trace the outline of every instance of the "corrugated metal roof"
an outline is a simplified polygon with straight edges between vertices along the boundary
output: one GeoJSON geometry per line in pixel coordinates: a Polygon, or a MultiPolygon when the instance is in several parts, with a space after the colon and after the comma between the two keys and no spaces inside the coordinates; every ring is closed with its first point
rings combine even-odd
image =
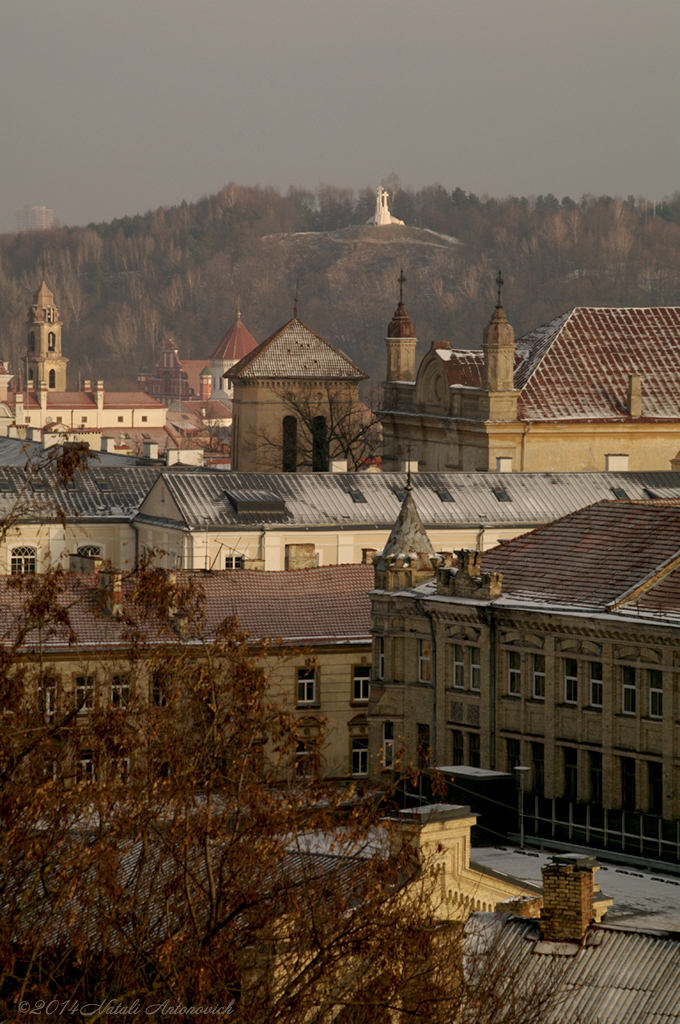
{"type": "MultiPolygon", "coordinates": [[[[0,437],[0,467],[7,467],[11,466],[24,467],[29,459],[34,462],[44,451],[42,443],[27,441],[15,438],[0,437]]],[[[135,465],[135,456],[131,456],[102,451],[96,453],[98,460],[97,465],[122,467],[135,465]]],[[[146,426],[139,431],[148,431],[146,426]]],[[[127,432],[131,433],[131,428],[127,428],[127,432]]],[[[82,440],[87,440],[86,433],[82,440]]]]}
{"type": "Polygon", "coordinates": [[[680,1019],[680,935],[673,933],[639,931],[604,925],[592,925],[589,934],[602,940],[598,945],[585,945],[572,957],[558,957],[538,954],[534,951],[538,934],[537,922],[489,914],[473,914],[466,927],[468,940],[478,949],[480,938],[486,951],[503,962],[513,978],[513,986],[519,982],[539,988],[552,985],[556,987],[554,1002],[544,1018],[546,1024],[561,1024],[573,1020],[603,1024],[677,1024],[680,1019]]]}
{"type": "MultiPolygon", "coordinates": [[[[406,483],[405,473],[363,474],[263,474],[175,468],[162,474],[187,526],[204,528],[206,521],[218,526],[288,523],[303,526],[372,526],[391,529],[399,515],[406,483]],[[226,489],[271,491],[286,501],[286,515],[238,514],[224,495],[226,489]],[[359,489],[366,501],[356,502],[349,491],[359,489]]],[[[617,473],[527,473],[515,474],[467,473],[421,473],[412,475],[413,497],[424,527],[476,525],[536,525],[549,522],[601,500],[614,498],[613,488],[623,490],[630,499],[648,499],[647,488],[663,497],[680,498],[680,473],[660,471],[617,473]],[[502,486],[511,500],[500,502],[493,491],[502,486]],[[441,501],[439,491],[449,491],[454,501],[441,501]]]]}
{"type": "Polygon", "coordinates": [[[135,513],[159,474],[160,467],[146,467],[130,465],[119,466],[103,465],[95,461],[85,472],[76,471],[73,490],[65,487],[52,470],[43,470],[29,476],[32,483],[42,485],[40,490],[26,483],[29,473],[21,467],[0,467],[0,517],[6,517],[20,500],[22,511],[20,519],[31,521],[56,521],[62,512],[68,519],[129,519],[135,513]],[[12,490],[4,490],[8,485],[12,490]]]}

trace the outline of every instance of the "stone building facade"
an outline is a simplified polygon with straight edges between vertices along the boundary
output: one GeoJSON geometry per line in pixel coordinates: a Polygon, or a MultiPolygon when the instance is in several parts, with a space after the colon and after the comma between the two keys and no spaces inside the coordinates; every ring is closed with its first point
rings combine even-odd
{"type": "Polygon", "coordinates": [[[680,563],[680,507],[677,503],[601,502],[486,553],[460,551],[455,566],[451,555],[433,553],[423,546],[420,554],[392,537],[390,547],[403,553],[388,563],[376,558],[372,613],[374,679],[371,706],[371,748],[375,770],[398,759],[413,763],[462,764],[505,771],[527,766],[528,809],[537,817],[555,814],[554,800],[584,829],[577,834],[592,845],[606,845],[605,830],[618,828],[622,811],[633,817],[620,827],[640,830],[640,852],[676,851],[680,817],[680,563]],[[426,560],[432,569],[423,583],[426,560]]]}
{"type": "Polygon", "coordinates": [[[398,347],[390,329],[387,340],[387,369],[382,412],[385,469],[396,469],[406,457],[417,460],[420,471],[589,471],[611,469],[667,469],[677,452],[680,421],[680,391],[676,369],[680,351],[680,307],[638,308],[574,308],[516,340],[500,301],[484,331],[482,350],[456,350],[447,342],[435,342],[415,371],[415,328],[405,315],[400,319],[398,347]]]}

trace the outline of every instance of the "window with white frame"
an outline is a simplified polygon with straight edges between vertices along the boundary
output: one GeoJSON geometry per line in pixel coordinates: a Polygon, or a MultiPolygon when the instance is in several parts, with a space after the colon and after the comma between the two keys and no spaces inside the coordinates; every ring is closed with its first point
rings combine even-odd
{"type": "Polygon", "coordinates": [[[244,568],[244,556],[240,554],[229,554],[225,556],[225,564],[224,568],[228,570],[240,570],[244,568]]]}
{"type": "Polygon", "coordinates": [[[77,554],[80,556],[95,558],[96,557],[101,557],[101,547],[97,545],[82,545],[77,548],[77,554]]]}
{"type": "Polygon", "coordinates": [[[603,667],[602,662],[590,662],[590,705],[593,707],[602,707],[603,701],[603,667]]]}
{"type": "Polygon", "coordinates": [[[369,698],[371,669],[367,666],[355,666],[353,670],[353,701],[357,703],[363,703],[367,702],[369,698]]]}
{"type": "Polygon", "coordinates": [[[534,699],[545,700],[546,691],[545,656],[540,654],[533,654],[533,695],[534,699]]]}
{"type": "Polygon", "coordinates": [[[168,682],[165,674],[161,671],[154,671],[151,678],[150,685],[150,696],[152,705],[156,707],[165,707],[167,703],[167,696],[168,682]]]}
{"type": "Polygon", "coordinates": [[[385,676],[385,638],[379,635],[376,639],[376,656],[377,678],[379,680],[384,680],[385,676]]]}
{"type": "Polygon", "coordinates": [[[76,781],[79,783],[91,783],[95,781],[95,765],[93,755],[91,751],[81,751],[76,764],[76,781]]]}
{"type": "Polygon", "coordinates": [[[129,675],[114,675],[112,679],[111,700],[113,708],[126,709],[129,707],[131,690],[129,675]]]}
{"type": "Polygon", "coordinates": [[[564,681],[565,685],[564,694],[564,700],[568,703],[578,703],[578,660],[571,658],[566,658],[564,661],[564,681]]]}
{"type": "Polygon", "coordinates": [[[12,549],[11,556],[11,575],[32,574],[36,572],[37,550],[35,547],[23,546],[12,549]]]}
{"type": "Polygon", "coordinates": [[[129,783],[130,771],[130,760],[129,756],[120,756],[111,760],[110,769],[110,774],[111,780],[117,782],[125,784],[129,783]]]}
{"type": "Polygon", "coordinates": [[[648,670],[649,682],[649,716],[653,718],[662,718],[663,712],[663,697],[662,674],[661,670],[655,669],[648,670]]]}
{"type": "Polygon", "coordinates": [[[481,688],[481,652],[479,647],[470,647],[470,689],[478,692],[481,688]]]}
{"type": "Polygon", "coordinates": [[[427,639],[422,639],[418,641],[418,681],[423,682],[431,682],[431,640],[427,639]]]}
{"type": "Polygon", "coordinates": [[[394,723],[391,721],[385,721],[383,725],[383,766],[390,769],[394,764],[394,723]]]}
{"type": "Polygon", "coordinates": [[[622,712],[625,714],[636,714],[636,671],[635,667],[629,666],[622,666],[622,712]]]}
{"type": "Polygon", "coordinates": [[[519,652],[508,651],[508,693],[511,695],[519,695],[521,692],[521,657],[519,652]]]}
{"type": "Polygon", "coordinates": [[[316,753],[316,745],[311,741],[300,740],[297,745],[295,757],[295,774],[300,778],[308,778],[313,777],[315,773],[316,753]]]}
{"type": "Polygon", "coordinates": [[[79,714],[85,714],[94,710],[95,704],[95,679],[91,676],[77,676],[75,680],[75,700],[77,709],[79,714]]]}
{"type": "Polygon", "coordinates": [[[368,774],[368,738],[359,737],[352,740],[352,776],[364,776],[368,774]]]}
{"type": "Polygon", "coordinates": [[[53,723],[56,712],[56,682],[52,680],[43,682],[40,686],[39,693],[40,709],[46,724],[53,723]]]}
{"type": "Polygon", "coordinates": [[[464,649],[462,645],[454,644],[453,647],[453,686],[457,688],[464,688],[465,678],[464,649]]]}
{"type": "Polygon", "coordinates": [[[297,705],[307,705],[317,703],[317,676],[316,669],[312,668],[297,669],[297,705]]]}

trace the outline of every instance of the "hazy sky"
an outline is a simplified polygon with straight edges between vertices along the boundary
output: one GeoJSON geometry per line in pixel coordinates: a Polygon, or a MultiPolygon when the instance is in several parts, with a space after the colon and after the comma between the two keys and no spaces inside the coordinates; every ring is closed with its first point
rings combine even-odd
{"type": "Polygon", "coordinates": [[[1,176],[0,230],[14,230],[16,210],[25,204],[49,206],[65,224],[104,220],[214,193],[228,183],[315,187],[320,183],[372,188],[393,171],[414,188],[435,182],[488,194],[641,194],[655,200],[680,188],[680,2],[674,0],[7,0],[0,0],[1,176]]]}

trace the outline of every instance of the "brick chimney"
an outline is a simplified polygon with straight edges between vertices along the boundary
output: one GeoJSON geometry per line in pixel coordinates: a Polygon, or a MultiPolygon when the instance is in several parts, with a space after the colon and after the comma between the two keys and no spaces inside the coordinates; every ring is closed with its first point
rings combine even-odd
{"type": "Polygon", "coordinates": [[[544,901],[540,919],[541,938],[545,941],[581,943],[589,926],[596,917],[593,907],[594,873],[598,866],[594,857],[574,854],[553,855],[551,863],[542,869],[544,901]]]}
{"type": "Polygon", "coordinates": [[[501,595],[503,575],[499,573],[486,573],[482,571],[482,552],[466,549],[457,551],[457,570],[451,570],[451,557],[443,557],[442,562],[437,568],[437,594],[484,600],[493,600],[501,595]]]}
{"type": "Polygon", "coordinates": [[[641,376],[638,374],[630,374],[629,379],[627,403],[627,407],[628,415],[632,418],[639,418],[642,412],[641,401],[641,376]]]}
{"type": "Polygon", "coordinates": [[[212,377],[210,369],[207,365],[200,375],[200,397],[201,401],[207,401],[211,398],[212,386],[212,377]]]}
{"type": "Polygon", "coordinates": [[[104,380],[97,380],[94,389],[95,399],[98,410],[103,410],[104,406],[104,380]]]}

